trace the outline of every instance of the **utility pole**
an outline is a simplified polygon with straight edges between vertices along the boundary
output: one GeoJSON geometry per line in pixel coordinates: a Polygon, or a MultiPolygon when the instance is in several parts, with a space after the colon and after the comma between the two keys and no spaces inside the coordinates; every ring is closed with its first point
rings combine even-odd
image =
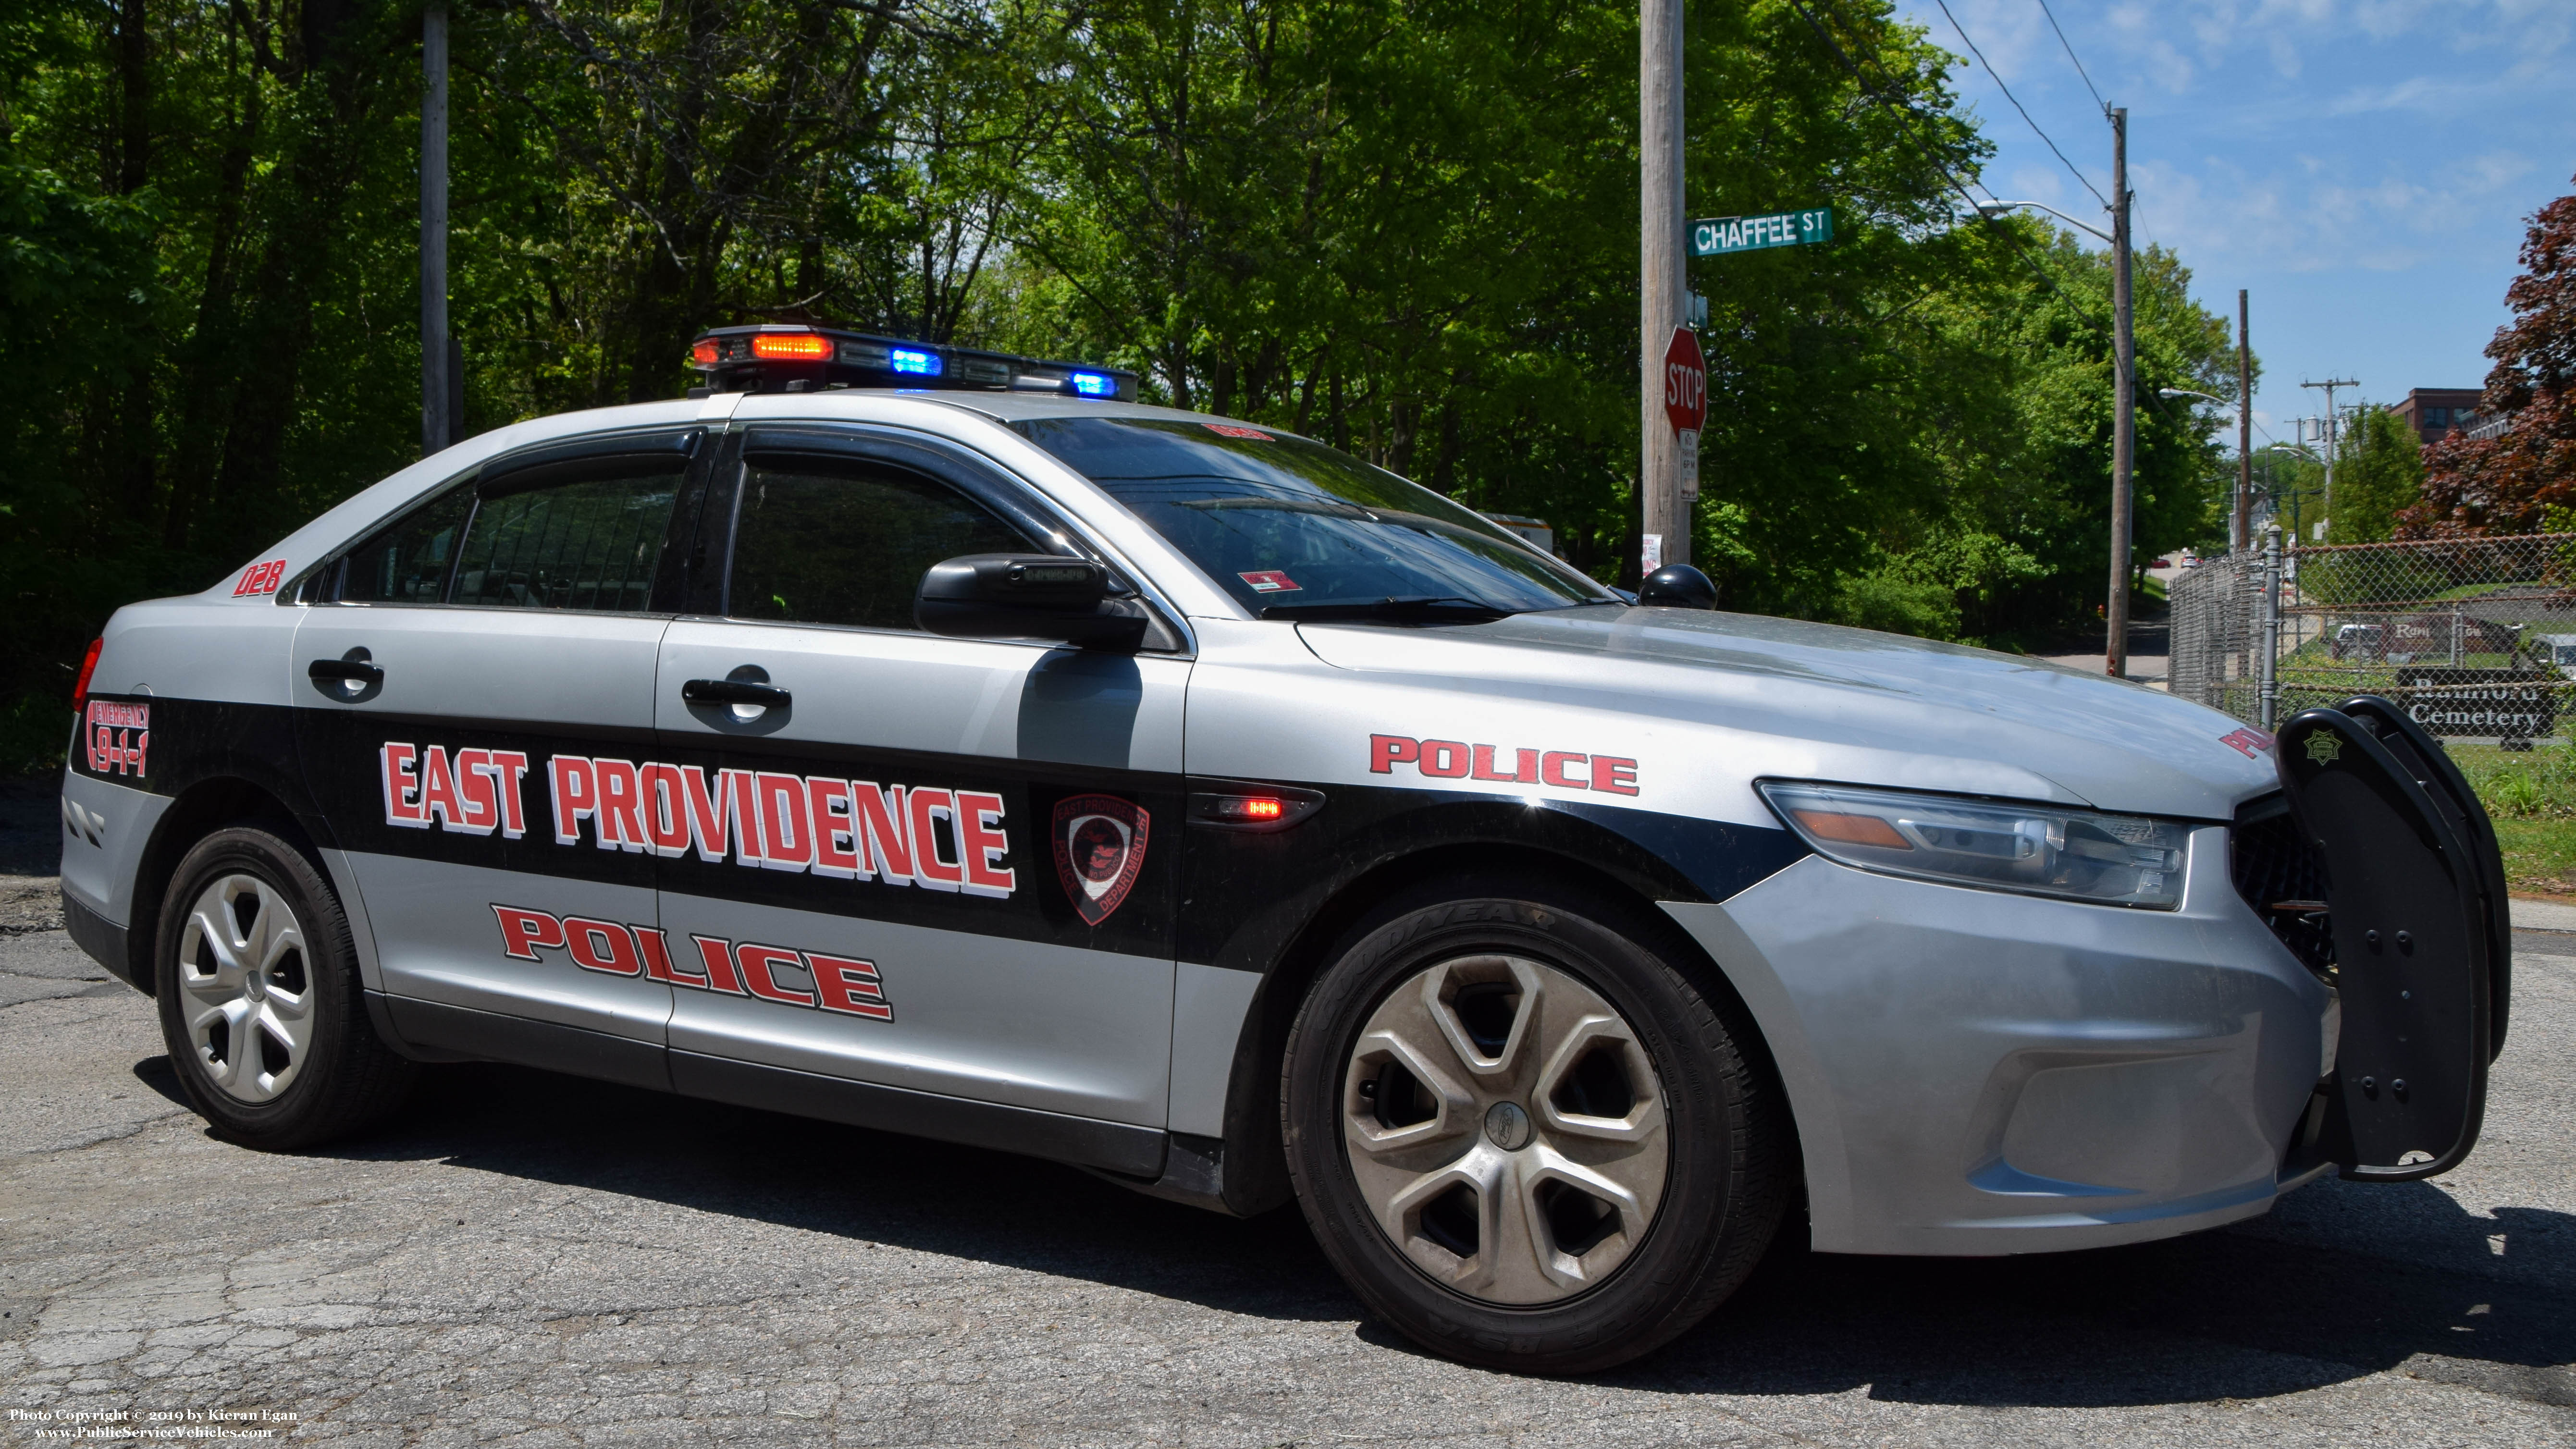
{"type": "Polygon", "coordinates": [[[2239,478],[2230,537],[2231,552],[2242,553],[2250,547],[2251,471],[2251,390],[2248,292],[2239,289],[2239,355],[2240,415],[2239,478]]]}
{"type": "Polygon", "coordinates": [[[2115,316],[2115,405],[2113,451],[2113,492],[2110,523],[2110,584],[2107,608],[2106,672],[2113,677],[2126,677],[2133,536],[2134,407],[2135,403],[2133,319],[2131,284],[2131,194],[2126,184],[2126,108],[2109,108],[2114,143],[2113,244],[2114,259],[2113,300],[2115,316]]]}
{"type": "Polygon", "coordinates": [[[1641,574],[1661,564],[1687,563],[1690,556],[1690,514],[1681,490],[1680,446],[1665,406],[1665,351],[1685,319],[1686,296],[1683,173],[1683,10],[1681,0],[1640,0],[1641,126],[1641,335],[1640,360],[1642,436],[1640,484],[1647,549],[1660,560],[1645,563],[1641,574]]]}
{"type": "Polygon", "coordinates": [[[2334,507],[2333,500],[2334,471],[2338,450],[2338,416],[2334,395],[2335,388],[2358,387],[2357,381],[2329,379],[2323,382],[2302,382],[2302,388],[2319,388],[2325,392],[2326,406],[2323,428],[2324,458],[2323,500],[2324,520],[2329,528],[2334,507]]]}
{"type": "Polygon", "coordinates": [[[424,88],[421,113],[420,206],[422,392],[423,455],[436,454],[451,445],[453,438],[451,359],[447,317],[448,163],[448,41],[446,0],[430,0],[423,12],[422,52],[424,88]]]}

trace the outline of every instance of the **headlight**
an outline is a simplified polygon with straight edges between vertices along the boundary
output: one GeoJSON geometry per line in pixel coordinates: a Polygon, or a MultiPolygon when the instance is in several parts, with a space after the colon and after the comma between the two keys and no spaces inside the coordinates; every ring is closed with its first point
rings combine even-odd
{"type": "Polygon", "coordinates": [[[1774,809],[1817,853],[1851,866],[1940,882],[2103,903],[2171,910],[2178,907],[2189,826],[2172,821],[2080,811],[2039,804],[2001,803],[1927,794],[1797,782],[1765,781],[1756,785],[1774,809]]]}

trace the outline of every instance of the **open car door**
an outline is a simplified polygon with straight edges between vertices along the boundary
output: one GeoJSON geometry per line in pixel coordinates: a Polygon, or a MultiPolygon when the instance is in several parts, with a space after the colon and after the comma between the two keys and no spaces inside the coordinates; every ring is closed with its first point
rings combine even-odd
{"type": "Polygon", "coordinates": [[[2505,1043],[2509,1016],[2512,946],[2509,901],[2498,839],[2487,812],[2447,752],[2401,706],[2380,696],[2355,696],[2338,707],[2376,737],[2413,776],[2454,825],[2478,869],[2488,927],[2490,987],[2490,1061],[2500,1054],[2505,1043]]]}
{"type": "Polygon", "coordinates": [[[2482,1121],[2488,1066],[2495,1048],[2494,1011],[2499,953],[2510,951],[2509,934],[2497,939],[2503,907],[2492,829],[2474,797],[2433,768],[2441,753],[2399,709],[2383,700],[2363,697],[2340,709],[2311,709],[2293,718],[2279,732],[2274,756],[2294,817],[2324,858],[2331,887],[2329,919],[2341,1002],[2341,1032],[2320,1147],[2352,1179],[2400,1181],[2433,1176],[2458,1164],[2474,1146],[2482,1121]]]}

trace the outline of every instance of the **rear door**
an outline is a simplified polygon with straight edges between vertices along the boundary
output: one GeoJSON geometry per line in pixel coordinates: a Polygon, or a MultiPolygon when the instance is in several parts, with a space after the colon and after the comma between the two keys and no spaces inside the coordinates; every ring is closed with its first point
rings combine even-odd
{"type": "Polygon", "coordinates": [[[671,1068],[682,1091],[783,1105],[824,1080],[898,1089],[842,1114],[1148,1172],[1147,1134],[1095,1134],[1084,1150],[963,1127],[943,1099],[1152,1128],[1165,1122],[1179,833],[1182,699],[1189,661],[1175,653],[1109,654],[1037,643],[936,638],[913,625],[912,597],[930,564],[967,553],[1068,553],[1070,534],[1018,481],[965,453],[890,432],[752,429],[719,474],[708,511],[731,522],[729,567],[704,614],[679,618],[662,641],[654,720],[689,807],[687,840],[664,860],[661,917],[676,953],[671,1068]]]}
{"type": "MultiPolygon", "coordinates": [[[[297,741],[305,774],[353,868],[372,928],[381,984],[407,1037],[503,1056],[544,1056],[511,1021],[547,1022],[607,1038],[603,1059],[550,1062],[596,1074],[657,1080],[671,991],[653,967],[660,950],[650,839],[633,839],[635,778],[614,765],[650,756],[655,658],[679,585],[670,537],[695,500],[692,466],[701,435],[683,431],[587,440],[498,460],[365,539],[314,583],[316,601],[297,631],[297,741]]],[[[553,1049],[582,1051],[583,1039],[556,1035],[553,1049]]]]}

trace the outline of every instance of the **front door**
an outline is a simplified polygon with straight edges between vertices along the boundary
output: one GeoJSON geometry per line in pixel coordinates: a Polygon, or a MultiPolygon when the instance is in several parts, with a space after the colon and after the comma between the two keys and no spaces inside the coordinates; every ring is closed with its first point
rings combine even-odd
{"type": "MultiPolygon", "coordinates": [[[[752,431],[711,496],[710,516],[730,501],[734,526],[723,603],[675,622],[662,641],[654,710],[661,748],[648,829],[666,830],[660,915],[675,950],[672,1067],[681,1089],[754,1101],[730,1063],[1146,1128],[1165,1122],[1179,831],[1183,658],[932,637],[912,624],[913,593],[930,564],[970,553],[1063,553],[1020,485],[971,460],[882,436],[752,431]]],[[[890,1095],[889,1125],[949,1110],[928,1099],[890,1095]]]]}
{"type": "MultiPolygon", "coordinates": [[[[381,990],[440,1044],[528,1057],[510,1021],[536,1021],[659,1046],[669,1014],[670,989],[651,966],[660,950],[651,853],[596,827],[621,785],[592,761],[650,754],[656,652],[671,615],[654,607],[697,437],[676,434],[574,444],[498,462],[391,523],[334,564],[297,633],[298,745],[307,779],[353,869],[373,938],[381,990]]],[[[562,1066],[652,1079],[659,1054],[622,1054],[633,1070],[568,1059],[562,1066]]]]}

